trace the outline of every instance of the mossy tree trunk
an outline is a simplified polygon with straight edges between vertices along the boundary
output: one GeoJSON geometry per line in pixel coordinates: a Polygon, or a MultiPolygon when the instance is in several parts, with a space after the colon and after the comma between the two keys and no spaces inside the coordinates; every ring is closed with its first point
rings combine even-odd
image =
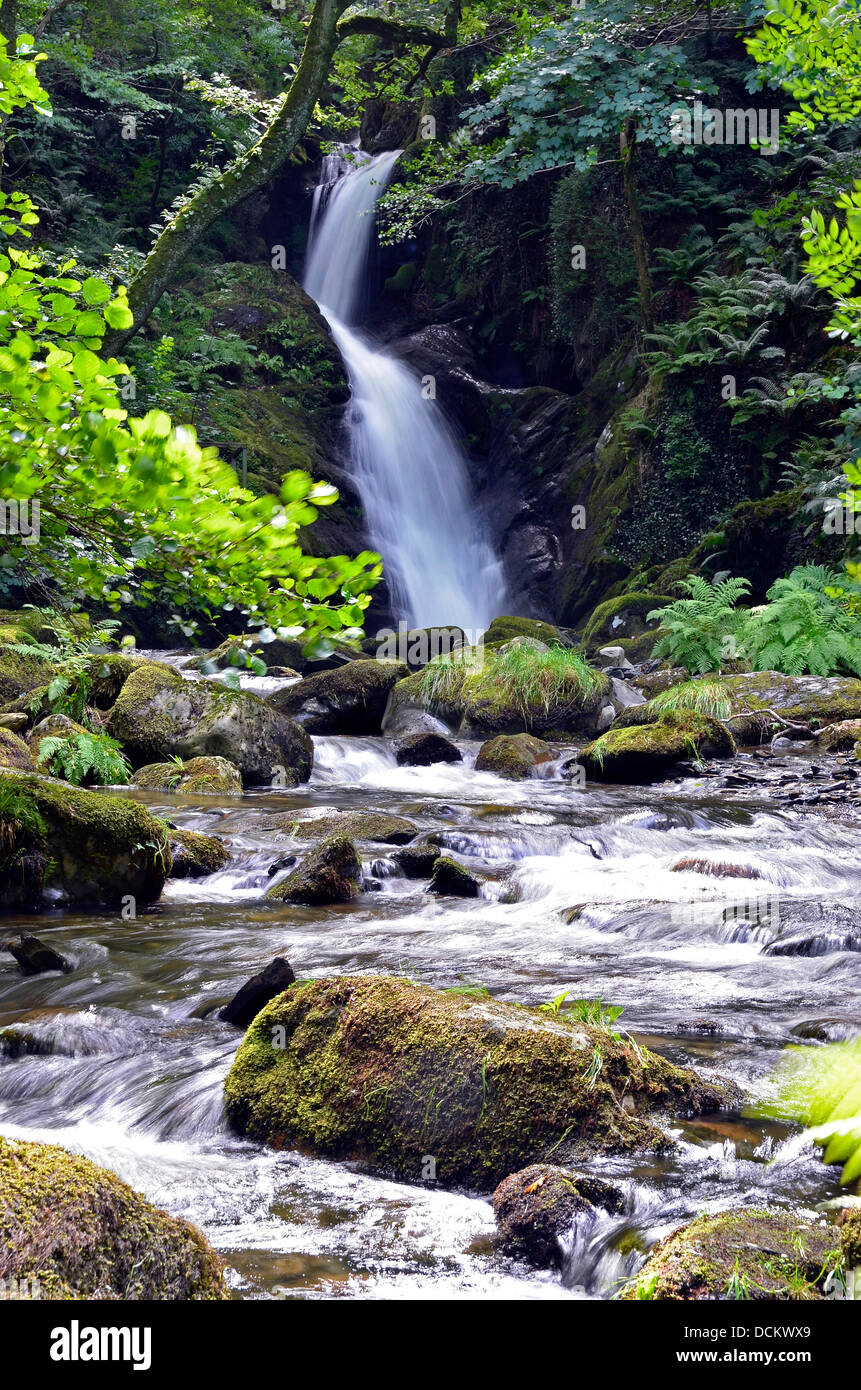
{"type": "Polygon", "coordinates": [[[438,48],[444,46],[445,38],[419,24],[402,24],[377,16],[357,15],[338,23],[350,0],[315,0],[300,64],[290,86],[267,129],[256,144],[227,167],[219,176],[199,190],[163,229],[129,288],[129,302],[135,321],[132,328],[108,335],[104,345],[106,353],[117,353],[132,335],[145,323],[182,264],[215,221],[257,191],[277,173],[305,134],[340,40],[354,34],[369,34],[438,48]]]}
{"type": "Polygon", "coordinates": [[[637,189],[634,160],[637,135],[635,119],[629,118],[620,132],[620,156],[623,185],[627,202],[637,273],[639,298],[644,329],[648,333],[653,327],[652,292],[648,260],[648,248],[644,231],[637,189]]]}

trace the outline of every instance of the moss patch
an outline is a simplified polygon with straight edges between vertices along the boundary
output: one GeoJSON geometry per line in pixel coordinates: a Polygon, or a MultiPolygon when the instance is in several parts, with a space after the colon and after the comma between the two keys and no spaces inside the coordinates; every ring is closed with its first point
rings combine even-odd
{"type": "MultiPolygon", "coordinates": [[[[678,761],[715,756],[731,756],[735,749],[734,740],[726,728],[716,720],[684,711],[657,718],[652,711],[652,722],[612,728],[582,750],[580,758],[589,779],[612,783],[646,784],[664,777],[678,761]]],[[[624,711],[626,715],[636,715],[645,705],[624,711]]]]}
{"type": "Polygon", "coordinates": [[[324,905],[351,901],[358,895],[361,872],[361,861],[351,840],[343,835],[336,835],[310,850],[300,866],[285,879],[268,890],[266,896],[276,900],[311,905],[324,905]]]}
{"type": "Polygon", "coordinates": [[[389,844],[405,845],[415,838],[419,829],[408,819],[380,812],[339,811],[332,807],[331,813],[309,817],[284,813],[267,818],[264,823],[264,829],[289,833],[302,840],[320,840],[339,835],[355,840],[389,844]]]}
{"type": "Polygon", "coordinates": [[[38,1280],[43,1298],[129,1300],[208,1300],[228,1298],[221,1262],[198,1229],[150,1204],[119,1179],[86,1159],[54,1146],[0,1139],[0,1279],[38,1280]]]}
{"type": "Polygon", "coordinates": [[[171,830],[170,838],[171,867],[169,877],[176,878],[195,878],[208,876],[224,866],[230,859],[229,851],[219,838],[186,830],[171,830]]]}

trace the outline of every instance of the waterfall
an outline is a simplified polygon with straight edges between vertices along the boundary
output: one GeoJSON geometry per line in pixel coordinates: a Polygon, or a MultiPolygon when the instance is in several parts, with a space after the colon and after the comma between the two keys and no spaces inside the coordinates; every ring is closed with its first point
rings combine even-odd
{"type": "Polygon", "coordinates": [[[354,325],[362,303],[374,230],[374,209],[401,151],[367,157],[355,153],[350,164],[340,155],[327,156],[315,195],[304,285],[325,316],[346,367],[352,394],[347,414],[352,473],[363,505],[370,546],[382,555],[395,619],[414,627],[455,625],[481,632],[505,607],[503,572],[472,499],[465,456],[457,436],[436,400],[426,398],[421,379],[386,349],[357,332],[354,325]]]}

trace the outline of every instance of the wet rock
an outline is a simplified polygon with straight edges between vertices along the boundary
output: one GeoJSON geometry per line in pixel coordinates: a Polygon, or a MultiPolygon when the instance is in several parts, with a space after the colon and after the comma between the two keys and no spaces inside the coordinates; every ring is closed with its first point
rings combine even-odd
{"type": "Polygon", "coordinates": [[[0,729],[6,730],[11,732],[17,734],[27,727],[28,723],[28,718],[26,713],[11,713],[0,714],[0,729]]]}
{"type": "Polygon", "coordinates": [[[775,672],[756,672],[726,677],[723,681],[724,688],[731,702],[734,716],[751,710],[749,717],[733,719],[731,727],[739,744],[763,742],[782,730],[768,714],[769,708],[791,724],[805,725],[814,731],[828,724],[861,718],[861,680],[853,677],[788,676],[775,672]]]}
{"type": "Polygon", "coordinates": [[[607,646],[599,649],[595,656],[600,659],[600,664],[602,668],[635,670],[633,665],[627,660],[624,649],[620,646],[607,646]]]}
{"type": "Polygon", "coordinates": [[[171,830],[170,839],[171,866],[169,878],[202,878],[214,873],[230,861],[230,853],[220,838],[186,830],[171,830]]]}
{"type": "Polygon", "coordinates": [[[596,1206],[614,1214],[624,1211],[624,1199],[620,1190],[611,1183],[587,1176],[579,1177],[564,1169],[547,1164],[534,1164],[504,1179],[493,1193],[492,1204],[496,1220],[498,1246],[505,1254],[526,1260],[537,1267],[559,1266],[563,1253],[562,1240],[570,1235],[579,1220],[594,1220],[596,1206]]]}
{"type": "Polygon", "coordinates": [[[646,701],[644,695],[638,690],[634,684],[626,679],[620,679],[611,669],[609,673],[611,677],[611,697],[614,710],[620,710],[644,705],[646,701]]]}
{"type": "Polygon", "coordinates": [[[513,735],[500,735],[484,743],[478,753],[475,765],[476,770],[494,773],[510,780],[521,780],[530,776],[534,767],[553,760],[553,752],[546,742],[527,734],[513,735]]]}
{"type": "Polygon", "coordinates": [[[513,638],[523,637],[536,639],[548,646],[564,641],[558,628],[544,621],[513,616],[502,616],[494,619],[484,634],[484,645],[500,642],[506,642],[513,638]]]}
{"type": "Polygon", "coordinates": [[[229,1298],[220,1260],[199,1230],[186,1221],[172,1216],[149,1203],[111,1173],[80,1157],[55,1146],[0,1139],[0,1275],[6,1280],[37,1281],[43,1300],[150,1300],[193,1301],[229,1298]]]}
{"type": "Polygon", "coordinates": [[[430,732],[412,734],[398,742],[396,753],[396,760],[399,765],[418,766],[428,766],[441,763],[462,763],[462,753],[449,739],[438,733],[430,732]]]}
{"type": "Polygon", "coordinates": [[[813,957],[837,951],[861,951],[861,912],[842,904],[826,901],[816,901],[797,903],[784,901],[779,904],[779,937],[765,947],[763,954],[771,956],[790,956],[813,957]]]}
{"type": "Polygon", "coordinates": [[[690,680],[690,673],[685,667],[675,667],[639,674],[636,678],[634,683],[648,701],[656,695],[674,687],[674,686],[690,680]]]}
{"type": "Polygon", "coordinates": [[[861,741],[861,719],[850,719],[839,721],[824,728],[817,736],[817,745],[824,750],[833,752],[852,749],[861,741]]]}
{"type": "Polygon", "coordinates": [[[134,783],[141,790],[178,792],[182,794],[223,795],[234,795],[242,793],[242,781],[238,768],[226,758],[212,756],[193,758],[180,762],[148,764],[138,769],[134,776],[134,783]]]}
{"type": "Polygon", "coordinates": [[[187,759],[217,756],[236,765],[245,785],[272,784],[286,786],[309,780],[313,758],[313,744],[307,732],[259,697],[247,691],[236,691],[215,683],[184,681],[174,669],[154,663],[144,663],[128,677],[109,716],[107,730],[120,741],[134,767],[167,760],[172,757],[187,759]]]}
{"type": "Polygon", "coordinates": [[[431,880],[428,890],[434,894],[467,897],[478,897],[480,893],[480,882],[464,866],[447,856],[440,855],[434,863],[431,880]]]}
{"type": "Polygon", "coordinates": [[[655,1120],[670,1109],[685,1113],[719,1109],[727,1094],[687,1070],[603,1030],[489,998],[442,992],[403,979],[369,975],[314,980],[277,997],[252,1022],[226,1081],[227,1116],[238,1133],[282,1147],[295,1146],[333,1157],[359,1159],[375,1170],[418,1183],[427,1155],[434,1155],[439,1183],[490,1191],[508,1175],[544,1158],[550,1148],[562,1166],[596,1153],[666,1149],[671,1142],[655,1120]],[[603,1063],[596,1077],[593,1064],[597,1050],[603,1063]]]}
{"type": "Polygon", "coordinates": [[[257,656],[265,662],[268,674],[274,674],[278,668],[292,670],[303,675],[312,665],[304,655],[300,641],[279,639],[265,645],[252,639],[246,642],[228,639],[209,652],[193,656],[183,663],[183,669],[200,670],[211,674],[229,667],[246,669],[249,656],[257,656]]]}
{"type": "Polygon", "coordinates": [[[361,878],[361,862],[353,842],[344,835],[336,835],[310,850],[299,866],[285,879],[267,890],[266,897],[282,901],[315,906],[347,902],[351,901],[358,895],[361,878]]]}
{"type": "Polygon", "coordinates": [[[275,957],[264,969],[253,976],[239,989],[230,1002],[219,1011],[218,1017],[222,1020],[245,1029],[267,1003],[288,988],[295,980],[295,973],[285,957],[275,957]]]}
{"type": "Polygon", "coordinates": [[[699,857],[685,857],[672,866],[670,872],[692,872],[708,876],[722,878],[761,879],[763,876],[760,870],[752,866],[722,861],[715,861],[699,857]]]}
{"type": "Polygon", "coordinates": [[[470,645],[468,638],[464,630],[456,626],[441,626],[415,629],[400,628],[396,634],[393,629],[382,629],[376,636],[364,639],[360,645],[363,653],[378,660],[383,659],[395,660],[405,663],[411,673],[422,669],[431,661],[441,656],[448,657],[470,645]]]}
{"type": "Polygon", "coordinates": [[[660,1243],[632,1282],[621,1293],[620,1298],[691,1301],[717,1299],[786,1300],[809,1300],[823,1298],[823,1285],[840,1258],[840,1234],[831,1223],[818,1223],[783,1210],[743,1210],[701,1216],[660,1243]]]}
{"type": "MultiPolygon", "coordinates": [[[[734,741],[724,726],[716,720],[686,712],[666,715],[653,723],[631,724],[625,727],[615,726],[581,751],[580,760],[589,779],[609,783],[648,784],[669,775],[676,766],[693,755],[697,757],[730,756],[735,750],[734,741]]],[[[625,712],[629,718],[639,714],[639,710],[631,709],[625,712]]]]}
{"type": "Polygon", "coordinates": [[[3,949],[7,951],[14,957],[23,973],[29,976],[54,971],[69,973],[74,967],[70,961],[34,935],[23,933],[18,937],[3,942],[3,949]]]}
{"type": "Polygon", "coordinates": [[[412,845],[395,852],[392,856],[393,860],[399,865],[408,879],[430,878],[436,863],[440,856],[440,849],[433,845],[412,845]]]}
{"type": "Polygon", "coordinates": [[[265,819],[264,828],[290,834],[299,840],[317,840],[329,838],[334,835],[346,836],[354,840],[403,845],[414,839],[418,832],[418,827],[406,818],[375,811],[343,811],[336,808],[319,808],[322,814],[296,813],[282,813],[265,819]]]}
{"type": "Polygon", "coordinates": [[[268,703],[278,710],[294,719],[313,735],[380,735],[390,692],[397,682],[410,674],[407,665],[396,661],[356,660],[345,664],[334,670],[314,674],[269,696],[268,703]]]}
{"type": "MultiPolygon", "coordinates": [[[[17,652],[4,643],[0,643],[0,703],[8,704],[48,684],[55,674],[55,668],[36,654],[30,655],[17,652]]],[[[17,642],[27,640],[27,634],[13,629],[10,640],[17,642]]]]}
{"type": "Polygon", "coordinates": [[[33,763],[30,749],[25,741],[9,728],[0,726],[0,767],[8,768],[19,771],[33,771],[33,763]]]}
{"type": "Polygon", "coordinates": [[[139,905],[155,901],[161,892],[170,862],[166,827],[139,803],[119,797],[78,789],[40,776],[8,773],[3,775],[0,850],[0,907],[6,910],[19,909],[31,911],[45,905],[68,906],[120,907],[125,896],[131,895],[139,905]]]}

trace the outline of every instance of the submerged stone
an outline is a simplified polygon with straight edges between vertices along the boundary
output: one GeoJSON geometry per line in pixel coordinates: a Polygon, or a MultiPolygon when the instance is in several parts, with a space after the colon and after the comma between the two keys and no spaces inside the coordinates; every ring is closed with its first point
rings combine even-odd
{"type": "Polygon", "coordinates": [[[552,760],[554,754],[546,742],[527,734],[513,735],[500,735],[484,743],[477,754],[475,770],[491,772],[511,780],[521,780],[530,776],[535,766],[552,760]]]}
{"type": "Polygon", "coordinates": [[[169,878],[202,878],[214,873],[230,861],[230,853],[220,838],[191,831],[174,829],[170,833],[171,866],[169,878]]]}
{"type": "Polygon", "coordinates": [[[242,1028],[247,1028],[254,1018],[269,1001],[287,989],[295,980],[295,974],[287,959],[279,956],[275,958],[262,970],[250,978],[237,992],[228,1004],[219,1011],[218,1018],[242,1028]]]}
{"type": "Polygon", "coordinates": [[[562,1240],[571,1235],[578,1220],[593,1220],[596,1206],[612,1214],[624,1211],[624,1199],[620,1189],[608,1182],[588,1176],[578,1176],[561,1167],[539,1162],[511,1175],[494,1190],[492,1204],[497,1225],[497,1242],[503,1253],[526,1260],[539,1267],[559,1266],[563,1255],[562,1240]]]}
{"type": "Polygon", "coordinates": [[[22,933],[19,937],[9,939],[3,943],[3,948],[13,955],[24,975],[32,975],[55,971],[68,973],[74,968],[69,960],[33,934],[22,933]]]}

